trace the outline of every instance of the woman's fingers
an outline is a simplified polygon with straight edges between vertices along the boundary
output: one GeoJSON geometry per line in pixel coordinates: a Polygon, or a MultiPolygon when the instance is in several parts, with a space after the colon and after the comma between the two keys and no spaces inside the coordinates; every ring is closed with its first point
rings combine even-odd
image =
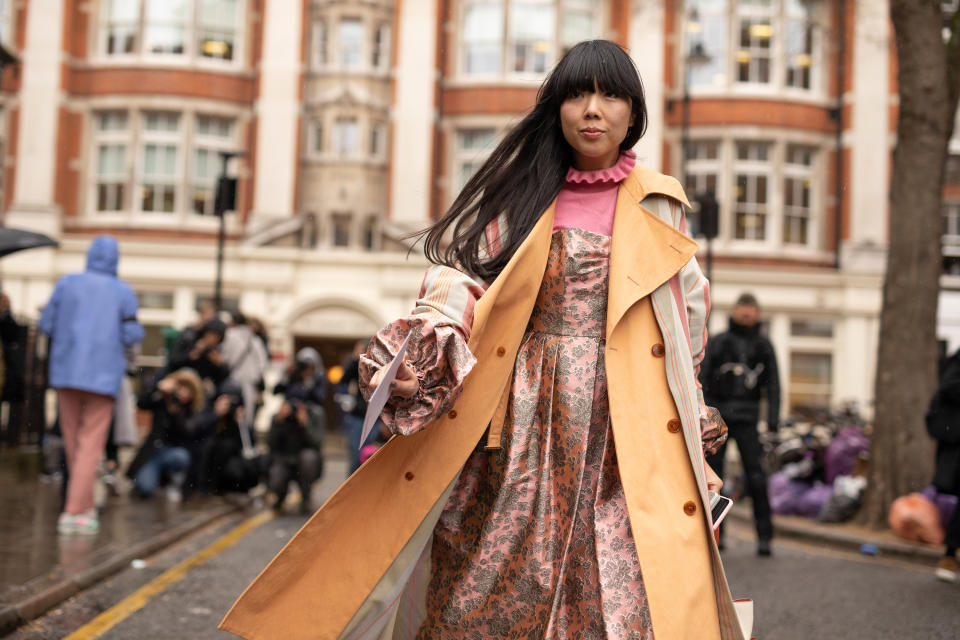
{"type": "Polygon", "coordinates": [[[416,394],[419,388],[419,381],[413,369],[404,361],[398,370],[397,375],[391,386],[392,395],[408,398],[416,394]]]}
{"type": "Polygon", "coordinates": [[[723,484],[722,480],[709,465],[706,465],[707,486],[710,491],[719,492],[723,484]]]}

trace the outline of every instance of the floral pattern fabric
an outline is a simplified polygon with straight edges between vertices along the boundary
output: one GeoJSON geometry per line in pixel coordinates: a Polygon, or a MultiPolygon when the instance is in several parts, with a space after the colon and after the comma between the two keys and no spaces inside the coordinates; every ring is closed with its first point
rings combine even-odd
{"type": "Polygon", "coordinates": [[[418,635],[420,640],[491,638],[563,638],[652,640],[653,636],[640,567],[633,541],[611,430],[603,358],[610,238],[573,228],[555,232],[543,284],[517,357],[501,448],[495,452],[476,451],[469,459],[434,531],[431,581],[427,591],[427,615],[418,635]]]}

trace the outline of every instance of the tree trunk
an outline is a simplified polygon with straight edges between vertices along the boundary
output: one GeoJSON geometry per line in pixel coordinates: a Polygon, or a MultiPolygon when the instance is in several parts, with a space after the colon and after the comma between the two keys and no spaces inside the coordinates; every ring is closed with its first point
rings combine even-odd
{"type": "Polygon", "coordinates": [[[896,36],[900,105],[890,198],[889,251],[883,294],[875,391],[876,402],[868,490],[859,520],[869,526],[884,526],[892,500],[927,485],[932,478],[933,444],[925,429],[924,414],[937,382],[936,319],[941,269],[942,187],[947,148],[956,106],[948,86],[948,55],[942,39],[943,19],[940,0],[891,0],[891,15],[896,36]]]}

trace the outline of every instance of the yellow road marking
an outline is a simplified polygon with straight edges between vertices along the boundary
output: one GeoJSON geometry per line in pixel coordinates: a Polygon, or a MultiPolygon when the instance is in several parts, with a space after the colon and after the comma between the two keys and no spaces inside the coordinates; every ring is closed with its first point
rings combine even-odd
{"type": "Polygon", "coordinates": [[[99,615],[88,623],[67,636],[63,640],[94,640],[146,605],[148,601],[185,577],[189,571],[203,564],[215,556],[237,543],[249,532],[273,518],[274,514],[272,510],[266,510],[251,517],[205,548],[179,563],[99,615]]]}

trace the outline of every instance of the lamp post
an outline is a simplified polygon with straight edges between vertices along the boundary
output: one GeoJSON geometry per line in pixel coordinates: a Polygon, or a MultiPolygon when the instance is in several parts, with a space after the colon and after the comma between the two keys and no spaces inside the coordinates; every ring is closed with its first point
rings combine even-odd
{"type": "MultiPolygon", "coordinates": [[[[693,7],[688,13],[685,28],[689,44],[684,61],[681,137],[681,179],[685,187],[688,181],[687,163],[692,151],[690,141],[690,99],[691,69],[695,66],[709,64],[712,59],[706,50],[700,38],[693,42],[691,35],[703,32],[697,9],[693,7]]],[[[712,275],[712,240],[717,236],[718,204],[712,189],[693,196],[698,203],[699,230],[706,238],[706,276],[709,281],[712,275]]]]}
{"type": "Polygon", "coordinates": [[[244,156],[244,152],[233,152],[219,151],[222,164],[221,174],[218,179],[214,204],[214,212],[219,218],[218,242],[216,272],[214,303],[218,312],[222,310],[222,280],[225,242],[226,238],[225,221],[225,212],[231,210],[235,210],[236,204],[236,195],[237,179],[226,176],[229,159],[244,156]]]}

